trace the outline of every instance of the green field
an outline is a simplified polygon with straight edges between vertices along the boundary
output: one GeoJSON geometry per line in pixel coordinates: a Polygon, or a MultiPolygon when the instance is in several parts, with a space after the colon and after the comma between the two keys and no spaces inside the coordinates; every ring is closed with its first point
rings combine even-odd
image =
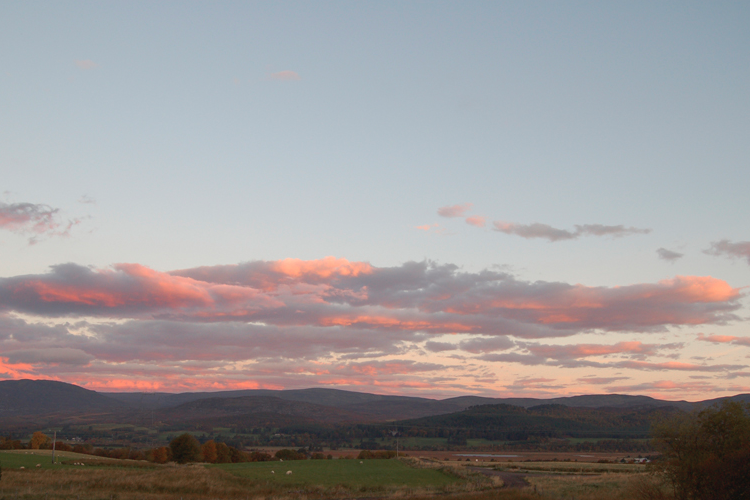
{"type": "MultiPolygon", "coordinates": [[[[36,468],[36,464],[40,464],[42,469],[52,468],[69,467],[77,467],[72,465],[68,465],[61,463],[53,466],[51,459],[52,450],[16,450],[14,451],[4,451],[0,452],[0,463],[4,469],[17,469],[22,466],[28,469],[36,468]]],[[[55,457],[58,462],[65,462],[81,460],[89,460],[96,459],[101,460],[100,457],[95,457],[88,455],[69,452],[56,452],[55,457]]],[[[112,459],[103,459],[107,461],[112,459]]]]}
{"type": "Polygon", "coordinates": [[[397,460],[306,460],[304,461],[263,462],[210,465],[236,475],[254,480],[264,480],[281,485],[302,484],[328,486],[345,485],[349,488],[355,489],[385,486],[397,486],[414,488],[427,487],[441,487],[456,483],[459,479],[434,469],[418,469],[412,468],[397,460]],[[292,470],[290,475],[285,473],[292,470]]]}

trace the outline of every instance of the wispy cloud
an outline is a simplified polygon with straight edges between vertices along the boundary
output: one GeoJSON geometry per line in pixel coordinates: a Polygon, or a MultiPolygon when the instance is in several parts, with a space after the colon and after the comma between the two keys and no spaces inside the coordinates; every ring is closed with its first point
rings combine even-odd
{"type": "Polygon", "coordinates": [[[9,204],[0,202],[0,228],[17,232],[29,232],[41,234],[57,229],[60,225],[56,218],[60,210],[47,205],[27,203],[17,203],[9,204]]]}
{"type": "Polygon", "coordinates": [[[92,197],[85,194],[78,199],[78,203],[85,204],[89,204],[96,205],[97,203],[96,199],[92,197]]]}
{"type": "Polygon", "coordinates": [[[439,224],[435,223],[431,224],[427,224],[418,226],[415,226],[416,229],[427,232],[428,231],[439,228],[439,224]]]}
{"type": "Polygon", "coordinates": [[[750,264],[750,241],[732,242],[726,239],[711,243],[711,247],[703,252],[710,255],[722,256],[732,258],[739,258],[747,260],[748,264],[750,264]]]}
{"type": "Polygon", "coordinates": [[[646,234],[652,231],[649,229],[644,229],[619,225],[586,224],[582,225],[576,225],[574,230],[559,229],[543,223],[519,224],[501,221],[493,221],[494,230],[502,233],[519,236],[523,238],[530,239],[538,238],[542,239],[546,239],[552,242],[577,239],[583,236],[602,236],[621,237],[636,234],[646,234]]]}
{"type": "Polygon", "coordinates": [[[89,70],[94,69],[98,67],[98,64],[93,61],[89,59],[84,59],[86,60],[75,60],[74,63],[79,69],[85,70],[89,70]]]}
{"type": "Polygon", "coordinates": [[[79,218],[68,220],[66,224],[59,219],[60,209],[54,208],[44,204],[16,203],[11,204],[0,202],[0,229],[7,230],[18,234],[29,235],[28,241],[30,245],[37,243],[42,236],[68,236],[72,228],[82,222],[79,218]]]}
{"type": "Polygon", "coordinates": [[[486,217],[482,216],[468,216],[470,217],[466,217],[465,222],[470,225],[477,227],[485,227],[486,223],[486,217]]]}
{"type": "Polygon", "coordinates": [[[750,346],[750,337],[744,337],[721,335],[710,335],[698,334],[698,340],[703,341],[719,344],[725,343],[739,345],[750,346]]]}
{"type": "Polygon", "coordinates": [[[623,376],[615,377],[601,377],[590,376],[586,377],[578,378],[577,381],[585,384],[596,385],[607,385],[614,382],[621,380],[626,380],[630,377],[621,377],[623,376]]]}
{"type": "Polygon", "coordinates": [[[269,78],[274,80],[287,81],[297,81],[301,80],[300,75],[294,71],[289,70],[285,70],[274,73],[269,74],[269,78]]]}
{"type": "Polygon", "coordinates": [[[439,216],[449,218],[464,217],[466,213],[472,208],[473,204],[471,203],[464,203],[462,204],[452,205],[440,207],[437,212],[439,216]]]}
{"type": "Polygon", "coordinates": [[[656,250],[658,257],[663,260],[670,262],[674,262],[684,257],[684,254],[666,249],[662,247],[656,250]]]}

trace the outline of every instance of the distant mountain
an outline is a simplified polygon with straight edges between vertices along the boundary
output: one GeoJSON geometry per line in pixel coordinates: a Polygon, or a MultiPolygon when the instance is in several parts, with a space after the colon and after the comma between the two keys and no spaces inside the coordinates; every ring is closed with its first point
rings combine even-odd
{"type": "Polygon", "coordinates": [[[454,413],[395,422],[396,426],[422,428],[428,437],[431,433],[436,436],[454,434],[496,440],[525,440],[537,437],[574,437],[643,438],[648,437],[652,419],[679,412],[679,408],[667,406],[663,407],[645,406],[615,408],[611,407],[592,408],[583,406],[575,407],[558,404],[549,404],[533,406],[528,408],[506,404],[477,405],[463,411],[454,413]]]}
{"type": "Polygon", "coordinates": [[[0,418],[32,415],[36,416],[48,414],[100,411],[110,412],[125,408],[124,404],[101,394],[75,385],[56,381],[23,379],[0,381],[0,418]]]}
{"type": "Polygon", "coordinates": [[[609,407],[614,408],[649,407],[664,407],[669,406],[687,410],[691,409],[696,404],[684,401],[671,401],[659,400],[646,396],[637,396],[612,394],[604,395],[585,395],[547,399],[525,398],[485,398],[470,396],[459,397],[445,400],[445,402],[452,401],[459,405],[474,406],[490,404],[505,404],[527,408],[543,405],[561,405],[570,407],[593,408],[609,407]]]}
{"type": "Polygon", "coordinates": [[[424,417],[458,412],[473,406],[492,404],[506,404],[526,408],[549,404],[558,404],[566,406],[595,408],[602,407],[624,408],[635,407],[664,407],[669,406],[687,410],[702,404],[683,401],[664,401],[645,396],[616,395],[586,395],[548,399],[522,398],[492,398],[473,396],[464,396],[440,400],[416,397],[380,395],[325,388],[311,388],[298,390],[248,390],[170,394],[166,393],[102,393],[108,396],[128,404],[135,408],[150,409],[175,407],[188,402],[212,398],[230,398],[267,396],[289,401],[313,403],[343,409],[360,415],[367,420],[397,420],[424,417]]]}
{"type": "Polygon", "coordinates": [[[289,401],[267,396],[245,396],[234,398],[210,398],[185,403],[175,407],[160,410],[160,418],[165,422],[173,423],[180,422],[189,422],[194,423],[209,422],[213,425],[250,426],[279,425],[283,422],[287,425],[298,423],[338,423],[364,420],[363,416],[352,412],[333,407],[298,401],[289,401]]]}
{"type": "Polygon", "coordinates": [[[483,405],[508,405],[528,409],[548,405],[560,405],[571,408],[659,408],[670,407],[686,410],[704,407],[726,399],[750,402],[750,394],[745,394],[696,402],[658,400],[650,397],[611,394],[599,395],[585,395],[548,399],[522,398],[490,398],[474,396],[463,396],[440,400],[416,397],[381,395],[325,388],[315,388],[295,390],[249,390],[184,393],[100,393],[62,382],[25,380],[0,381],[0,419],[27,417],[32,418],[55,414],[76,415],[87,421],[98,419],[121,422],[156,418],[154,412],[158,413],[159,420],[168,421],[213,418],[242,422],[238,415],[254,415],[253,421],[257,421],[260,414],[266,422],[278,418],[286,422],[367,422],[405,420],[452,414],[483,405]]]}
{"type": "Polygon", "coordinates": [[[132,405],[147,408],[164,408],[173,407],[193,401],[212,398],[227,398],[267,396],[280,398],[284,400],[305,402],[340,408],[375,402],[428,402],[433,403],[437,400],[414,397],[380,395],[325,388],[312,388],[297,390],[272,390],[258,389],[210,392],[201,392],[170,394],[166,393],[101,393],[107,396],[132,405]]]}

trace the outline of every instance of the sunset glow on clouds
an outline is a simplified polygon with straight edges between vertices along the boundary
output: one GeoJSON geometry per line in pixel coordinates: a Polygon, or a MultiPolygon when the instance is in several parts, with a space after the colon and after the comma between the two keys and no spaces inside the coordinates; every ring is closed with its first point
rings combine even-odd
{"type": "Polygon", "coordinates": [[[253,379],[262,387],[331,383],[370,387],[415,387],[415,380],[429,379],[432,388],[447,394],[458,391],[469,377],[486,379],[493,366],[509,365],[651,371],[736,373],[742,366],[720,363],[687,363],[660,359],[682,350],[684,343],[656,344],[635,340],[604,344],[543,344],[534,339],[566,338],[590,332],[628,332],[632,335],[653,335],[675,326],[718,325],[738,320],[740,292],[721,280],[709,277],[681,276],[658,282],[607,288],[520,280],[506,273],[485,270],[476,273],[464,272],[455,266],[413,261],[390,269],[329,256],[319,260],[284,259],[160,272],[138,264],[117,264],[101,270],[70,264],[54,266],[45,274],[0,278],[0,305],[4,311],[0,325],[0,345],[6,376],[45,376],[54,372],[63,379],[96,386],[90,377],[125,378],[163,388],[237,387],[244,380],[253,379]],[[426,352],[446,354],[441,362],[420,361],[426,352]],[[190,386],[178,376],[185,372],[192,373],[190,386]]]}
{"type": "Polygon", "coordinates": [[[458,10],[449,5],[389,4],[368,1],[348,4],[310,3],[297,10],[278,2],[162,3],[156,9],[123,3],[7,3],[0,19],[0,41],[5,49],[0,84],[0,174],[0,379],[51,378],[109,390],[172,391],[323,387],[434,397],[465,395],[554,397],[563,395],[622,392],[693,401],[750,391],[750,196],[749,95],[746,69],[748,4],[609,3],[593,8],[567,4],[469,2],[458,10]]]}

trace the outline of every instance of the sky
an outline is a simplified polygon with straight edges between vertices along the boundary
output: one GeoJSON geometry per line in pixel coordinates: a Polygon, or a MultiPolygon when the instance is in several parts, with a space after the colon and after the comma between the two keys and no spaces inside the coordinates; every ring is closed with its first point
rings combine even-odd
{"type": "Polygon", "coordinates": [[[750,5],[742,2],[392,2],[63,2],[7,1],[0,8],[0,379],[56,379],[96,390],[172,392],[319,387],[440,398],[464,395],[549,398],[582,394],[637,394],[693,401],[750,392],[750,196],[750,5]]]}

